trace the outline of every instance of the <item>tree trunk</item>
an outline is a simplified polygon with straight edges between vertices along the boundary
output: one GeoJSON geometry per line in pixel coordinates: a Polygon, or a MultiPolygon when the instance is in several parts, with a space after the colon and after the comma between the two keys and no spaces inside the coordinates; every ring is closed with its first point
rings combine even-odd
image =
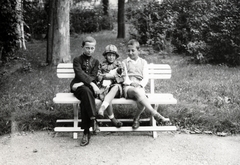
{"type": "Polygon", "coordinates": [[[118,33],[117,38],[125,38],[125,8],[124,10],[125,6],[125,0],[118,0],[118,33]]]}
{"type": "Polygon", "coordinates": [[[104,15],[107,15],[107,17],[109,13],[108,9],[109,11],[109,0],[102,0],[103,6],[103,11],[104,15]]]}
{"type": "Polygon", "coordinates": [[[16,10],[18,11],[17,17],[18,17],[17,31],[18,35],[19,48],[21,48],[25,50],[26,50],[25,38],[24,29],[23,20],[23,16],[22,12],[23,12],[22,0],[17,0],[16,10]]]}
{"type": "Polygon", "coordinates": [[[54,18],[55,4],[55,0],[49,0],[48,2],[49,7],[47,13],[48,11],[48,24],[47,41],[47,48],[46,63],[51,64],[52,64],[53,56],[53,30],[54,26],[53,22],[54,18]]]}
{"type": "Polygon", "coordinates": [[[48,47],[49,49],[53,48],[50,51],[51,55],[49,57],[53,56],[52,57],[52,62],[55,66],[59,63],[66,63],[71,61],[70,50],[70,33],[69,28],[70,30],[69,23],[69,19],[70,1],[68,0],[54,0],[55,3],[52,5],[55,5],[51,8],[53,9],[53,13],[51,18],[52,24],[50,24],[50,32],[51,34],[51,27],[53,31],[52,34],[47,35],[49,38],[48,42],[50,42],[49,40],[52,40],[52,44],[48,43],[48,47]]]}

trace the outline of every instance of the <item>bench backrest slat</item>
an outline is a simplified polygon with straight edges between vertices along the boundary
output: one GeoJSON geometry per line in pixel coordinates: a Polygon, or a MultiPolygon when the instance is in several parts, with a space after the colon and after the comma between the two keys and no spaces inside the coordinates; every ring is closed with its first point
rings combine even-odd
{"type": "MultiPolygon", "coordinates": [[[[170,79],[171,77],[171,69],[169,65],[167,64],[148,64],[149,79],[170,79]]],[[[57,67],[57,74],[58,78],[74,78],[75,74],[73,68],[73,64],[71,63],[59,63],[57,67]]]]}

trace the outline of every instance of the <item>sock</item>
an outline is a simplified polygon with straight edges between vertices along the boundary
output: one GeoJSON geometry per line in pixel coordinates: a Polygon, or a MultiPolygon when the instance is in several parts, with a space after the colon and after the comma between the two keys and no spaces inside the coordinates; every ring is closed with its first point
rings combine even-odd
{"type": "Polygon", "coordinates": [[[112,115],[108,116],[110,118],[108,119],[113,119],[114,117],[113,113],[112,115]]]}
{"type": "Polygon", "coordinates": [[[104,116],[104,112],[105,110],[109,105],[109,103],[105,101],[104,101],[101,106],[98,113],[100,114],[98,115],[104,116]]]}
{"type": "Polygon", "coordinates": [[[106,109],[109,105],[109,103],[105,101],[104,100],[101,106],[104,106],[106,109]]]}

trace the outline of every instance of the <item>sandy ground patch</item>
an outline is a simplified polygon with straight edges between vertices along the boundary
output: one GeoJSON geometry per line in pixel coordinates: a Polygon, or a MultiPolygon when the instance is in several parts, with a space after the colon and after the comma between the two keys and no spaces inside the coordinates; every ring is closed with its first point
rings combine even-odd
{"type": "Polygon", "coordinates": [[[0,137],[0,164],[3,165],[59,165],[121,165],[159,165],[163,164],[174,165],[240,165],[240,136],[219,137],[214,135],[196,135],[173,133],[158,133],[159,136],[156,140],[152,138],[149,133],[121,133],[102,133],[92,136],[89,146],[81,147],[79,145],[81,134],[79,139],[75,140],[71,138],[71,134],[59,134],[53,138],[53,132],[34,132],[36,133],[18,134],[12,135],[11,137],[7,135],[0,137]]]}

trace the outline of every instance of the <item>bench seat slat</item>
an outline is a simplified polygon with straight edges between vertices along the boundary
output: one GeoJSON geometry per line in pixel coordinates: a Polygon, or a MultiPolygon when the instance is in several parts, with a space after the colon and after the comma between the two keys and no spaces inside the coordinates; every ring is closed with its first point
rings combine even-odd
{"type": "MultiPolygon", "coordinates": [[[[111,131],[116,132],[114,131],[119,132],[119,131],[126,132],[132,131],[134,132],[145,131],[143,132],[150,131],[175,131],[177,130],[176,126],[141,126],[137,129],[134,129],[130,126],[125,126],[120,128],[112,127],[99,127],[101,132],[109,132],[111,131]]],[[[76,128],[72,127],[55,127],[54,130],[56,132],[81,132],[84,130],[79,127],[76,128]]],[[[92,131],[92,129],[89,130],[92,131]]]]}
{"type": "Polygon", "coordinates": [[[60,78],[74,78],[75,77],[75,73],[70,74],[64,73],[65,74],[60,73],[62,74],[57,74],[57,77],[60,78]]]}
{"type": "MultiPolygon", "coordinates": [[[[176,104],[177,102],[177,101],[173,96],[172,94],[164,93],[160,94],[147,94],[148,96],[148,98],[151,104],[176,104]]],[[[53,98],[53,102],[55,103],[62,104],[78,104],[81,102],[72,94],[74,93],[59,93],[53,98]]],[[[135,104],[135,101],[130,99],[120,98],[116,98],[118,99],[113,99],[112,104],[135,104]]],[[[101,101],[97,99],[95,100],[97,104],[101,102],[101,101]]]]}

